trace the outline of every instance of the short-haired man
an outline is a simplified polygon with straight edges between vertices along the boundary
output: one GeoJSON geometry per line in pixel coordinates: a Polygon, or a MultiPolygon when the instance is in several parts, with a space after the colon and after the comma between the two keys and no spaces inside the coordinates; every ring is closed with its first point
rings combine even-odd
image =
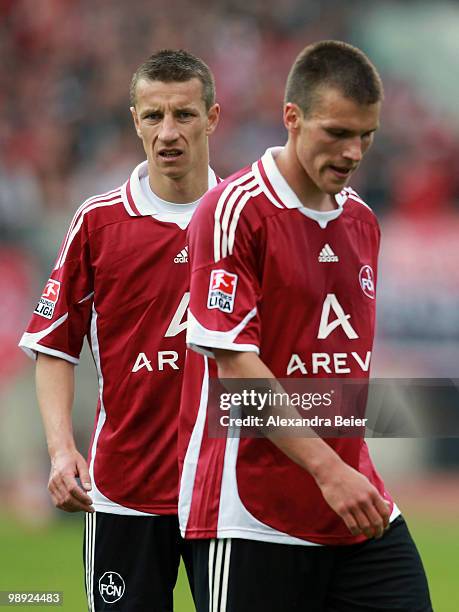
{"type": "Polygon", "coordinates": [[[186,51],[164,50],[152,55],[134,74],[131,86],[131,110],[137,134],[142,141],[147,159],[135,168],[125,185],[85,201],[74,216],[51,275],[19,346],[37,358],[37,393],[45,427],[51,462],[49,489],[55,506],[69,512],[86,511],[85,544],[86,586],[89,610],[172,611],[172,594],[177,575],[181,546],[177,517],[177,423],[185,348],[186,311],[188,303],[188,261],[185,231],[202,195],[219,181],[208,165],[208,137],[216,128],[219,112],[212,73],[204,62],[186,51]],[[95,360],[99,383],[99,399],[88,464],[76,448],[71,425],[75,366],[86,334],[95,360]]]}
{"type": "Polygon", "coordinates": [[[219,379],[267,379],[295,377],[367,379],[374,335],[376,270],[380,235],[377,221],[371,210],[346,183],[371,144],[378,126],[383,87],[376,69],[360,50],[339,41],[325,41],[306,47],[294,63],[287,82],[283,115],[289,138],[284,148],[268,149],[261,159],[229,178],[207,194],[190,226],[191,288],[187,342],[192,349],[186,362],[180,420],[179,460],[181,464],[179,512],[182,534],[192,540],[197,611],[242,612],[355,612],[391,610],[431,611],[427,584],[419,555],[399,512],[372,463],[362,437],[326,439],[318,437],[210,437],[206,415],[211,406],[209,380],[218,373],[219,379]]]}

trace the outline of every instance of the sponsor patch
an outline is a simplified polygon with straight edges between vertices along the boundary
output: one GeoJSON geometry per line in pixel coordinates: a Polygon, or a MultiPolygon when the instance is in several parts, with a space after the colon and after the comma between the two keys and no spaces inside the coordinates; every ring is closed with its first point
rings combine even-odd
{"type": "Polygon", "coordinates": [[[53,317],[55,307],[59,297],[60,289],[60,282],[53,279],[49,279],[45,287],[42,295],[34,311],[34,313],[45,318],[50,319],[53,317]]]}
{"type": "Polygon", "coordinates": [[[233,311],[237,282],[238,278],[236,274],[230,273],[221,269],[219,270],[213,270],[211,273],[207,305],[208,309],[218,309],[223,312],[230,313],[233,311]]]}
{"type": "Polygon", "coordinates": [[[361,268],[359,275],[359,279],[362,290],[367,297],[374,299],[375,297],[375,292],[374,275],[371,266],[366,265],[361,268]]]}

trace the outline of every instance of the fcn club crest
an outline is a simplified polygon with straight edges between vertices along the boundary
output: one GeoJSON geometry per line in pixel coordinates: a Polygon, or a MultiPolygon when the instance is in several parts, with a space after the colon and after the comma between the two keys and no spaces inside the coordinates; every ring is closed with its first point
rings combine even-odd
{"type": "Polygon", "coordinates": [[[221,270],[213,270],[211,273],[207,307],[210,309],[218,309],[224,312],[231,313],[233,310],[236,291],[237,281],[238,278],[236,274],[230,273],[220,269],[221,270]]]}
{"type": "Polygon", "coordinates": [[[375,297],[375,291],[374,274],[372,269],[370,265],[366,265],[361,268],[359,275],[359,279],[362,290],[367,297],[374,299],[375,297]]]}

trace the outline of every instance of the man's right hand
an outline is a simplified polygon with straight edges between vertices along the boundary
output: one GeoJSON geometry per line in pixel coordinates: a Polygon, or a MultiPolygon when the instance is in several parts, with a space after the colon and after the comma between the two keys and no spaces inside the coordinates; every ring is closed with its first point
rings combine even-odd
{"type": "Polygon", "coordinates": [[[339,462],[329,474],[322,480],[318,484],[326,501],[330,506],[342,519],[351,533],[355,535],[364,534],[367,538],[381,537],[389,524],[390,512],[390,504],[379,493],[366,477],[345,463],[339,462]]]}
{"type": "Polygon", "coordinates": [[[91,482],[87,463],[84,458],[77,450],[71,452],[57,453],[52,457],[50,476],[48,484],[48,489],[51,495],[54,505],[58,508],[67,512],[76,512],[81,511],[93,513],[94,509],[92,505],[92,500],[86,492],[91,490],[91,482]],[[80,479],[82,486],[80,487],[76,479],[80,479]]]}

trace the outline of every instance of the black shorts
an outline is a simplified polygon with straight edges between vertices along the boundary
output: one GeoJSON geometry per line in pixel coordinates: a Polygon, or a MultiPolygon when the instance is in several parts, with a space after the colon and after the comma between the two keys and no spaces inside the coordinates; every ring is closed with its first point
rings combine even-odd
{"type": "Polygon", "coordinates": [[[309,546],[276,544],[243,539],[192,540],[195,600],[198,612],[383,612],[432,612],[427,582],[420,557],[403,518],[398,517],[381,539],[348,546],[309,546]]]}
{"type": "Polygon", "coordinates": [[[85,582],[89,612],[97,612],[109,610],[113,612],[173,612],[173,590],[176,582],[180,560],[183,557],[191,585],[191,557],[189,544],[181,539],[177,516],[130,516],[96,512],[86,515],[84,545],[85,582]]]}

